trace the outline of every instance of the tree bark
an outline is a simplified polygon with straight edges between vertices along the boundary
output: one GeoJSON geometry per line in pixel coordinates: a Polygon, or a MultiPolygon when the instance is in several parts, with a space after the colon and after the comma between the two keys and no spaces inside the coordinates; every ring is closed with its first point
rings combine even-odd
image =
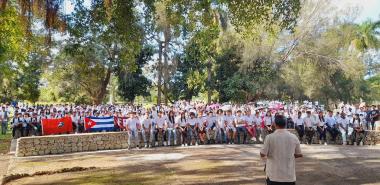
{"type": "Polygon", "coordinates": [[[207,100],[209,106],[211,103],[212,88],[211,85],[212,87],[211,82],[211,61],[209,58],[207,65],[207,74],[208,72],[207,76],[208,74],[207,81],[208,85],[207,96],[207,100]]]}
{"type": "Polygon", "coordinates": [[[168,48],[168,41],[167,43],[165,38],[164,49],[164,65],[163,70],[164,82],[163,84],[164,88],[163,93],[164,91],[164,102],[166,106],[168,103],[168,80],[169,76],[168,73],[169,75],[168,62],[168,56],[167,52],[168,48]]]}
{"type": "Polygon", "coordinates": [[[157,79],[158,77],[157,87],[158,91],[157,98],[157,105],[160,105],[161,104],[162,88],[162,54],[163,50],[162,43],[163,42],[159,41],[159,51],[158,64],[157,69],[158,75],[157,79]]]}
{"type": "Polygon", "coordinates": [[[102,81],[101,88],[99,92],[97,94],[94,100],[93,100],[96,105],[97,105],[101,104],[105,96],[107,91],[107,87],[109,83],[112,71],[111,69],[107,69],[106,75],[102,81]]]}

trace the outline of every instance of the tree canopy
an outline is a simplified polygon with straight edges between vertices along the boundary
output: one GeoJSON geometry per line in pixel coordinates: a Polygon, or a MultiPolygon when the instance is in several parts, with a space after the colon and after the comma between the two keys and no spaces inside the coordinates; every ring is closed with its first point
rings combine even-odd
{"type": "Polygon", "coordinates": [[[32,102],[67,102],[100,104],[107,102],[107,98],[117,96],[112,101],[133,102],[138,96],[157,103],[169,103],[175,100],[201,98],[209,102],[216,101],[248,102],[263,99],[302,100],[317,100],[328,104],[340,101],[350,102],[371,101],[379,101],[379,74],[380,20],[370,20],[359,23],[354,21],[357,13],[347,10],[339,13],[328,1],[294,0],[261,1],[243,0],[213,0],[209,1],[187,0],[91,0],[51,0],[21,1],[9,0],[0,2],[0,89],[1,101],[26,100],[32,102]],[[68,12],[66,8],[69,2],[74,9],[68,12]]]}

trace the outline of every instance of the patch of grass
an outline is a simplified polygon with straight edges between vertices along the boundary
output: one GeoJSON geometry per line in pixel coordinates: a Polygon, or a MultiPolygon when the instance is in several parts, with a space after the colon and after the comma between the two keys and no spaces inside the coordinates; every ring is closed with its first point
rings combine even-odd
{"type": "Polygon", "coordinates": [[[9,152],[12,138],[12,131],[10,130],[8,130],[6,135],[1,135],[0,133],[0,154],[7,154],[9,152]]]}

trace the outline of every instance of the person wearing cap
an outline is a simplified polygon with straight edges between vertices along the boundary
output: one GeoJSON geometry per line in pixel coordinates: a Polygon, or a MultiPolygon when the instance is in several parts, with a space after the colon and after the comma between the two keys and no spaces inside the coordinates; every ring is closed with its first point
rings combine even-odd
{"type": "Polygon", "coordinates": [[[295,159],[298,158],[303,157],[300,147],[300,143],[297,137],[285,129],[286,123],[284,116],[280,115],[276,115],[274,122],[275,130],[273,134],[268,135],[265,140],[262,148],[260,151],[260,155],[262,159],[266,162],[265,168],[266,176],[266,181],[267,185],[296,185],[296,180],[295,159]]]}

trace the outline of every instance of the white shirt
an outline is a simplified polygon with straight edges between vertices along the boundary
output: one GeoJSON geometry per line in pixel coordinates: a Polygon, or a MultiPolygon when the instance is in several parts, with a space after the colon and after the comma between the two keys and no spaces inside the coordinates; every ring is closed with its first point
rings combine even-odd
{"type": "Polygon", "coordinates": [[[176,118],[176,122],[179,126],[184,127],[186,126],[186,119],[183,118],[181,121],[181,116],[179,116],[176,118]]]}
{"type": "Polygon", "coordinates": [[[260,152],[261,153],[267,156],[266,167],[266,174],[268,178],[272,181],[283,182],[296,182],[295,163],[295,159],[294,154],[301,154],[300,143],[298,139],[295,135],[284,129],[278,129],[273,133],[267,136],[265,140],[263,147],[260,152]]]}
{"type": "Polygon", "coordinates": [[[335,123],[336,125],[336,120],[333,116],[329,117],[331,116],[327,116],[325,119],[325,120],[327,124],[328,125],[332,127],[334,127],[335,123]]]}
{"type": "Polygon", "coordinates": [[[298,126],[299,126],[303,125],[303,121],[305,121],[301,118],[296,117],[294,120],[294,123],[298,126]]]}
{"type": "Polygon", "coordinates": [[[233,127],[234,116],[230,115],[231,116],[225,116],[224,119],[227,123],[227,124],[229,127],[233,127]]]}
{"type": "Polygon", "coordinates": [[[254,116],[254,119],[253,117],[254,121],[253,119],[254,123],[257,125],[255,126],[261,126],[262,118],[259,116],[254,116]]]}
{"type": "Polygon", "coordinates": [[[241,115],[239,116],[235,116],[235,122],[237,127],[242,126],[246,125],[244,124],[245,120],[245,117],[241,115]]]}
{"type": "Polygon", "coordinates": [[[198,123],[198,119],[196,118],[191,118],[187,120],[187,121],[190,126],[194,126],[198,123]]]}
{"type": "Polygon", "coordinates": [[[127,121],[128,129],[131,130],[136,130],[137,128],[137,124],[139,124],[139,120],[136,118],[129,118],[127,121]]]}
{"type": "Polygon", "coordinates": [[[159,128],[163,128],[166,121],[166,119],[163,115],[161,118],[159,117],[156,118],[155,121],[158,127],[159,128]]]}
{"type": "Polygon", "coordinates": [[[272,117],[266,116],[265,115],[264,120],[265,125],[268,125],[266,126],[271,125],[272,125],[272,117]]]}
{"type": "Polygon", "coordinates": [[[225,126],[225,120],[223,115],[220,115],[216,117],[216,120],[218,128],[224,128],[225,126]]]}
{"type": "Polygon", "coordinates": [[[313,118],[311,117],[306,117],[303,119],[305,126],[306,127],[313,127],[314,125],[313,118]]]}
{"type": "Polygon", "coordinates": [[[152,120],[149,118],[143,118],[141,122],[142,126],[145,128],[149,128],[152,124],[152,120]]]}
{"type": "Polygon", "coordinates": [[[205,116],[200,117],[198,119],[198,123],[202,125],[206,122],[207,122],[207,117],[205,116]]]}
{"type": "Polygon", "coordinates": [[[344,127],[341,129],[345,128],[343,129],[347,128],[347,126],[349,123],[349,119],[347,118],[343,118],[345,119],[341,118],[338,120],[338,124],[339,123],[341,127],[344,127]]]}
{"type": "Polygon", "coordinates": [[[216,122],[216,117],[214,116],[207,116],[207,128],[211,128],[212,127],[214,122],[216,122]]]}
{"type": "Polygon", "coordinates": [[[254,122],[254,117],[252,116],[247,116],[249,115],[245,116],[244,117],[245,122],[246,121],[248,125],[252,126],[254,122]]]}

